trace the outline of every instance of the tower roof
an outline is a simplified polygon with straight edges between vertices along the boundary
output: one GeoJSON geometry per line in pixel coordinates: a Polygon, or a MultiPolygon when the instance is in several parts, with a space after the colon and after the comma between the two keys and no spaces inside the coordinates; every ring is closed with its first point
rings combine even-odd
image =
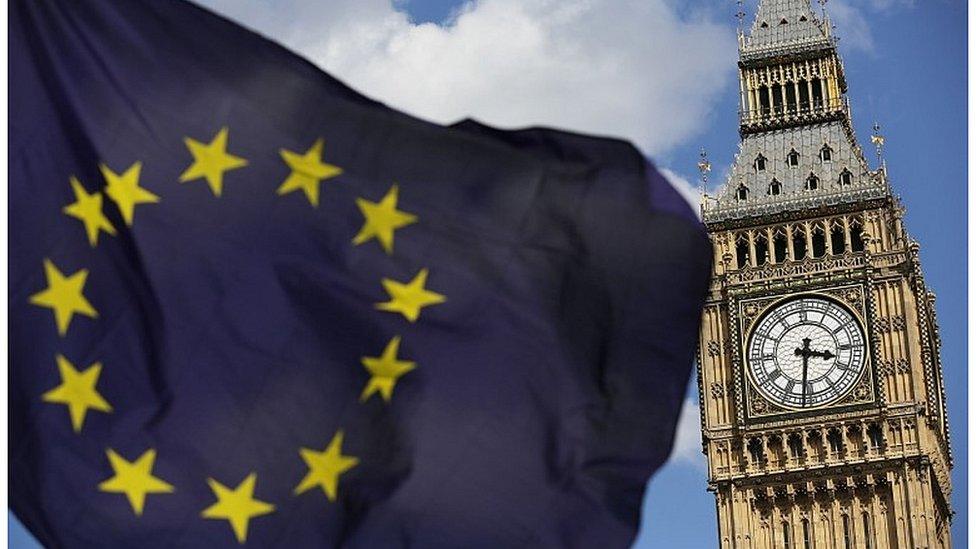
{"type": "Polygon", "coordinates": [[[761,0],[751,29],[744,41],[741,53],[744,59],[754,57],[812,49],[830,48],[834,45],[829,35],[829,30],[826,24],[818,20],[811,9],[810,0],[761,0]]]}

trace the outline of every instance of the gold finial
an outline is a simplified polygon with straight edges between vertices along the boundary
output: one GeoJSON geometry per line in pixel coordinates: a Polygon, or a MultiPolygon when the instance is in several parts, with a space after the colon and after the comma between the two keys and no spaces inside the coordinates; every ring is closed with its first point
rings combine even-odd
{"type": "Polygon", "coordinates": [[[737,0],[737,11],[735,15],[738,22],[737,24],[739,33],[743,32],[743,21],[746,14],[745,13],[743,7],[743,0],[737,0]]]}
{"type": "Polygon", "coordinates": [[[712,165],[708,159],[706,150],[703,147],[700,152],[700,160],[697,165],[701,176],[701,193],[703,197],[706,196],[707,189],[708,175],[712,168],[712,165]]]}
{"type": "Polygon", "coordinates": [[[879,165],[883,165],[883,150],[885,143],[885,137],[881,133],[881,127],[876,121],[872,127],[873,131],[871,138],[871,142],[875,145],[879,165]]]}
{"type": "Polygon", "coordinates": [[[826,17],[826,5],[828,1],[829,0],[818,0],[818,4],[819,3],[821,7],[822,17],[826,17]]]}

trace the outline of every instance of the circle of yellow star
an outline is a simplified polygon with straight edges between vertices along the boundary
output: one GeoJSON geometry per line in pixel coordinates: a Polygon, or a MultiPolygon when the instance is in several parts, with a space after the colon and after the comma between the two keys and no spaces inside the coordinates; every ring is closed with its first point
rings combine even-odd
{"type": "Polygon", "coordinates": [[[201,516],[208,519],[224,519],[228,520],[239,543],[243,544],[246,540],[248,531],[249,521],[253,518],[271,513],[275,510],[275,506],[266,502],[258,500],[253,497],[257,478],[256,473],[250,473],[235,489],[230,489],[212,478],[207,479],[208,484],[219,501],[202,511],[201,516]]]}
{"type": "Polygon", "coordinates": [[[174,493],[174,487],[161,479],[152,475],[156,454],[155,449],[149,449],[133,462],[127,461],[112,449],[107,449],[107,456],[114,473],[113,477],[102,482],[97,486],[100,491],[110,493],[124,493],[137,517],[142,515],[147,494],[174,493]]]}
{"type": "Polygon", "coordinates": [[[337,499],[338,477],[359,464],[359,458],[343,455],[341,449],[344,436],[343,430],[339,430],[334,436],[326,448],[321,452],[305,448],[300,448],[300,455],[308,467],[309,471],[294,491],[294,495],[299,495],[315,487],[321,487],[329,500],[333,502],[337,499]]]}
{"type": "Polygon", "coordinates": [[[364,224],[352,241],[355,246],[366,242],[373,238],[377,239],[387,254],[392,254],[395,230],[417,222],[417,216],[396,209],[398,197],[398,186],[394,184],[379,202],[372,202],[362,198],[357,198],[356,203],[365,219],[364,224]]]}
{"type": "Polygon", "coordinates": [[[48,286],[45,290],[30,296],[29,302],[35,305],[52,309],[54,313],[58,334],[64,337],[74,314],[80,314],[93,318],[98,318],[98,313],[83,295],[83,290],[88,274],[85,268],[66,278],[51,260],[44,259],[44,268],[48,286]]]}
{"type": "Polygon", "coordinates": [[[184,137],[184,143],[195,160],[179,177],[179,182],[187,182],[204,177],[215,196],[220,197],[222,190],[222,185],[224,172],[246,166],[248,162],[244,159],[226,152],[229,128],[223,126],[208,145],[188,137],[184,137]]]}
{"type": "Polygon", "coordinates": [[[277,195],[283,195],[298,190],[302,190],[313,207],[317,207],[319,200],[319,184],[323,180],[338,176],[343,173],[343,169],[334,165],[323,163],[321,159],[324,142],[320,137],[303,155],[281,148],[280,153],[284,161],[292,171],[291,173],[277,190],[277,195]]]}
{"type": "Polygon", "coordinates": [[[386,402],[390,401],[396,383],[400,377],[416,368],[416,362],[398,360],[397,355],[401,339],[400,335],[392,338],[385,348],[381,357],[361,357],[361,363],[372,376],[360,396],[360,402],[367,400],[373,394],[378,392],[386,402]]]}
{"type": "Polygon", "coordinates": [[[102,195],[98,192],[88,194],[85,188],[77,178],[70,176],[70,183],[76,198],[75,202],[65,207],[62,212],[83,222],[90,245],[96,247],[100,230],[112,235],[116,234],[115,228],[102,212],[102,195]]]}
{"type": "Polygon", "coordinates": [[[64,404],[68,409],[73,429],[76,433],[81,431],[87,411],[91,409],[107,413],[112,411],[112,407],[95,389],[102,367],[101,363],[94,363],[82,372],[78,371],[65,357],[59,354],[56,359],[62,382],[59,386],[43,394],[42,400],[49,403],[64,404]]]}
{"type": "Polygon", "coordinates": [[[100,170],[107,183],[105,192],[116,204],[126,224],[131,227],[133,221],[135,205],[159,202],[159,197],[138,184],[141,170],[141,162],[135,162],[121,174],[114,173],[106,164],[100,164],[100,170]]]}
{"type": "Polygon", "coordinates": [[[405,284],[386,278],[382,278],[382,284],[390,297],[390,301],[375,304],[375,307],[380,310],[401,313],[409,322],[415,322],[419,316],[422,308],[431,305],[439,304],[446,301],[446,296],[424,289],[429,271],[425,268],[420,270],[414,279],[405,284]]]}

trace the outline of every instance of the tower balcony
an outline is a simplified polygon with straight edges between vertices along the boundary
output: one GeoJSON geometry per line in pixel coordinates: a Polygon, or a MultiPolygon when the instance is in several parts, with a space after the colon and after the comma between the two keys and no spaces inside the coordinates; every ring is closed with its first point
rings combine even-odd
{"type": "Polygon", "coordinates": [[[817,101],[781,104],[751,109],[740,109],[740,133],[744,134],[819,123],[834,120],[850,120],[850,105],[846,96],[824,101],[817,101]]]}

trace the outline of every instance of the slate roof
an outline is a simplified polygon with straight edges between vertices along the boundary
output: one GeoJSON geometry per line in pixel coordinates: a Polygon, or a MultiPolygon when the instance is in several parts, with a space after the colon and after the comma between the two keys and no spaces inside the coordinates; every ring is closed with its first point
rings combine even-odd
{"type": "Polygon", "coordinates": [[[824,26],[813,13],[809,0],[763,0],[758,7],[755,20],[741,50],[742,58],[747,59],[779,52],[783,53],[808,49],[817,49],[833,46],[833,41],[824,30],[824,26]]]}
{"type": "Polygon", "coordinates": [[[705,214],[706,221],[724,220],[854,201],[885,196],[888,188],[880,172],[871,170],[860,148],[846,128],[847,121],[833,121],[825,123],[794,127],[746,135],[742,140],[728,180],[706,207],[705,214]],[[794,149],[798,154],[798,166],[790,166],[786,158],[794,149]],[[817,189],[807,189],[806,183],[811,174],[818,178],[817,189]],[[830,148],[830,161],[821,161],[821,151],[825,145],[830,148]],[[780,195],[770,194],[770,186],[775,179],[780,185],[780,195]],[[765,159],[765,170],[757,169],[756,160],[761,154],[765,159]],[[738,199],[738,190],[743,187],[748,190],[746,199],[738,199]],[[850,172],[850,183],[843,183],[840,176],[846,171],[850,172]]]}

